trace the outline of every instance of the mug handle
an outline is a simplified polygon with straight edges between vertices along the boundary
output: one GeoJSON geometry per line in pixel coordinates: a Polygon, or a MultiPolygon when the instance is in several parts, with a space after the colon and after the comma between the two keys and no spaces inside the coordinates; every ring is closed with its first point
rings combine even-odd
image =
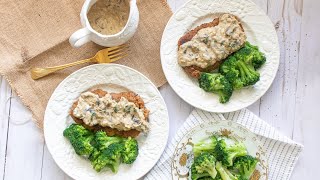
{"type": "Polygon", "coordinates": [[[90,41],[90,37],[88,36],[92,33],[86,28],[81,28],[83,29],[80,29],[75,32],[71,35],[69,39],[69,43],[70,43],[72,47],[78,48],[86,43],[90,41]]]}

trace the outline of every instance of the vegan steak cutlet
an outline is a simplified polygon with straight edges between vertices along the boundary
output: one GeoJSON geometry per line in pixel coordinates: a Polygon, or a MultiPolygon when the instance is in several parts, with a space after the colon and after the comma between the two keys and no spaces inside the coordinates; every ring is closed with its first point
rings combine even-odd
{"type": "Polygon", "coordinates": [[[178,62],[181,67],[192,77],[199,78],[201,72],[210,72],[218,68],[222,61],[230,55],[238,50],[243,47],[246,41],[246,36],[243,28],[240,22],[236,16],[229,14],[224,14],[217,18],[211,22],[203,24],[188,32],[178,40],[178,62]]]}
{"type": "Polygon", "coordinates": [[[140,96],[133,92],[109,93],[100,89],[96,89],[96,90],[85,92],[81,94],[77,101],[73,103],[70,113],[75,122],[82,125],[86,128],[94,131],[98,131],[100,130],[105,131],[107,135],[112,136],[116,135],[123,137],[136,137],[142,132],[146,133],[149,129],[148,116],[149,118],[149,110],[145,107],[144,102],[140,96]]]}

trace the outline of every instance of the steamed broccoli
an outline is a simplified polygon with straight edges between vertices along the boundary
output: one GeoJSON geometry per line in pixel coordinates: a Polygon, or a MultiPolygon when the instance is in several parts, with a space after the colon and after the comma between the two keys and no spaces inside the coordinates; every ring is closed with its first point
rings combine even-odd
{"type": "Polygon", "coordinates": [[[212,154],[208,153],[202,153],[201,155],[195,158],[194,162],[191,167],[191,179],[194,180],[195,180],[206,177],[210,177],[214,179],[216,177],[217,173],[215,166],[216,160],[214,156],[212,154]]]}
{"type": "Polygon", "coordinates": [[[95,160],[101,153],[102,152],[98,151],[100,150],[95,147],[93,151],[88,158],[91,162],[95,160]]]}
{"type": "Polygon", "coordinates": [[[244,156],[248,154],[247,153],[246,147],[243,143],[239,142],[232,142],[234,143],[229,142],[227,143],[228,140],[227,140],[223,138],[219,140],[215,149],[216,155],[217,160],[221,161],[223,164],[224,165],[228,167],[233,165],[233,162],[236,157],[244,156]]]}
{"type": "Polygon", "coordinates": [[[233,90],[232,86],[228,80],[222,75],[218,73],[213,74],[209,73],[201,73],[199,80],[199,84],[200,88],[201,88],[207,92],[210,92],[215,93],[219,95],[220,101],[221,103],[225,103],[228,102],[233,92],[233,90]]]}
{"type": "Polygon", "coordinates": [[[213,152],[217,143],[217,138],[216,136],[212,136],[208,138],[200,141],[198,143],[194,144],[193,148],[193,152],[195,157],[199,156],[201,153],[206,152],[213,152]]]}
{"type": "Polygon", "coordinates": [[[241,56],[246,58],[244,59],[243,60],[248,64],[252,64],[255,69],[259,69],[266,61],[266,57],[265,57],[264,53],[260,52],[258,47],[250,44],[249,42],[246,42],[244,47],[237,52],[240,54],[244,54],[247,56],[241,56]]]}
{"type": "Polygon", "coordinates": [[[222,63],[219,69],[220,73],[224,75],[229,82],[231,82],[234,89],[240,89],[246,86],[253,85],[260,79],[260,75],[254,68],[251,64],[247,64],[243,61],[238,59],[235,55],[231,55],[222,63]]]}
{"type": "Polygon", "coordinates": [[[223,167],[221,162],[217,162],[216,165],[216,169],[219,173],[219,176],[220,174],[222,180],[241,180],[243,179],[239,176],[241,175],[234,174],[227,169],[228,168],[223,167]]]}
{"type": "Polygon", "coordinates": [[[248,42],[246,42],[245,46],[230,56],[220,65],[219,70],[220,73],[225,76],[228,81],[231,82],[234,89],[240,89],[246,86],[254,85],[260,78],[260,74],[255,70],[259,68],[265,63],[266,59],[263,53],[259,51],[257,47],[252,45],[248,42]]]}
{"type": "Polygon", "coordinates": [[[101,151],[105,149],[110,145],[114,143],[121,143],[123,140],[123,138],[119,137],[107,136],[105,132],[103,131],[98,131],[97,133],[96,131],[95,137],[95,141],[96,145],[95,146],[101,151]]]}
{"type": "Polygon", "coordinates": [[[63,135],[69,140],[75,151],[78,155],[89,157],[94,150],[95,149],[92,143],[94,139],[94,136],[92,132],[84,128],[83,126],[75,124],[73,124],[68,127],[68,128],[64,130],[63,135]]]}
{"type": "Polygon", "coordinates": [[[108,167],[115,173],[117,172],[121,161],[124,163],[129,164],[133,163],[136,159],[138,155],[138,144],[136,140],[131,138],[126,139],[121,137],[115,137],[107,136],[105,132],[101,131],[94,133],[86,129],[81,125],[73,124],[64,130],[63,134],[71,143],[76,153],[83,156],[87,157],[91,162],[94,169],[99,173],[103,168],[108,167]]]}
{"type": "Polygon", "coordinates": [[[217,174],[215,178],[213,178],[209,176],[199,178],[198,180],[222,180],[221,176],[219,175],[221,174],[217,174]]]}
{"type": "Polygon", "coordinates": [[[101,152],[101,153],[92,163],[93,166],[96,171],[99,172],[105,167],[109,167],[112,171],[112,172],[116,173],[118,170],[121,160],[121,153],[123,150],[123,144],[119,143],[115,143],[110,145],[105,149],[101,152]]]}
{"type": "Polygon", "coordinates": [[[237,157],[234,161],[234,168],[239,171],[240,174],[243,179],[250,179],[250,178],[254,171],[258,162],[259,161],[255,158],[249,155],[245,155],[247,156],[237,157]]]}
{"type": "Polygon", "coordinates": [[[218,172],[217,175],[213,180],[223,180],[220,174],[218,172]]]}
{"type": "Polygon", "coordinates": [[[235,89],[240,89],[244,87],[244,84],[240,78],[240,72],[236,63],[237,61],[237,60],[234,56],[230,56],[222,63],[219,68],[219,72],[225,76],[228,81],[232,84],[234,90],[235,89]]]}
{"type": "Polygon", "coordinates": [[[70,140],[71,143],[74,148],[75,152],[79,155],[85,156],[87,157],[91,155],[91,154],[94,150],[94,148],[91,143],[93,141],[94,137],[92,134],[91,136],[83,137],[79,138],[75,140],[70,140]]]}
{"type": "Polygon", "coordinates": [[[121,154],[122,159],[123,163],[130,164],[132,164],[136,159],[138,155],[139,151],[138,147],[138,143],[137,140],[129,137],[128,139],[124,141],[124,145],[123,152],[121,154]]]}
{"type": "Polygon", "coordinates": [[[68,138],[71,137],[75,137],[75,138],[79,137],[88,136],[93,134],[92,132],[86,129],[82,126],[77,124],[72,124],[64,130],[63,135],[68,138]]]}
{"type": "Polygon", "coordinates": [[[198,178],[197,180],[212,180],[214,179],[209,176],[205,176],[205,177],[198,178]]]}

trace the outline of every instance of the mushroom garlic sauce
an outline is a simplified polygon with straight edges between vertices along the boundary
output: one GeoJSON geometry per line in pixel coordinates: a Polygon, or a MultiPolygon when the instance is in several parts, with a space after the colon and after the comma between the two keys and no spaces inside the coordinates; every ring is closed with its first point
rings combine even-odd
{"type": "Polygon", "coordinates": [[[115,101],[110,94],[106,94],[104,97],[100,98],[98,95],[91,92],[85,92],[80,95],[78,103],[76,107],[73,112],[74,116],[80,119],[82,119],[85,124],[90,126],[99,125],[106,127],[110,127],[121,131],[125,131],[133,129],[143,132],[148,132],[149,127],[148,123],[142,109],[139,109],[134,103],[130,102],[125,98],[121,97],[120,101],[115,101]]]}
{"type": "Polygon", "coordinates": [[[178,63],[183,67],[194,65],[202,68],[206,68],[214,64],[218,61],[220,61],[226,58],[231,54],[240,49],[244,44],[246,40],[246,36],[239,22],[236,17],[230,14],[223,14],[219,19],[219,23],[217,26],[204,28],[198,31],[196,35],[189,41],[183,44],[179,47],[178,54],[178,63]]]}

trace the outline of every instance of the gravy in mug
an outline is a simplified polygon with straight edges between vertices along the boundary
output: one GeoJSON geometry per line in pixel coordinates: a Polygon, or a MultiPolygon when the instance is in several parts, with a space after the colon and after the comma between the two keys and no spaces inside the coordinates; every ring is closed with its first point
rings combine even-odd
{"type": "Polygon", "coordinates": [[[87,15],[90,24],[93,29],[98,32],[105,35],[112,35],[117,33],[121,31],[125,26],[128,20],[129,15],[130,11],[130,0],[98,0],[90,9],[87,15]]]}

